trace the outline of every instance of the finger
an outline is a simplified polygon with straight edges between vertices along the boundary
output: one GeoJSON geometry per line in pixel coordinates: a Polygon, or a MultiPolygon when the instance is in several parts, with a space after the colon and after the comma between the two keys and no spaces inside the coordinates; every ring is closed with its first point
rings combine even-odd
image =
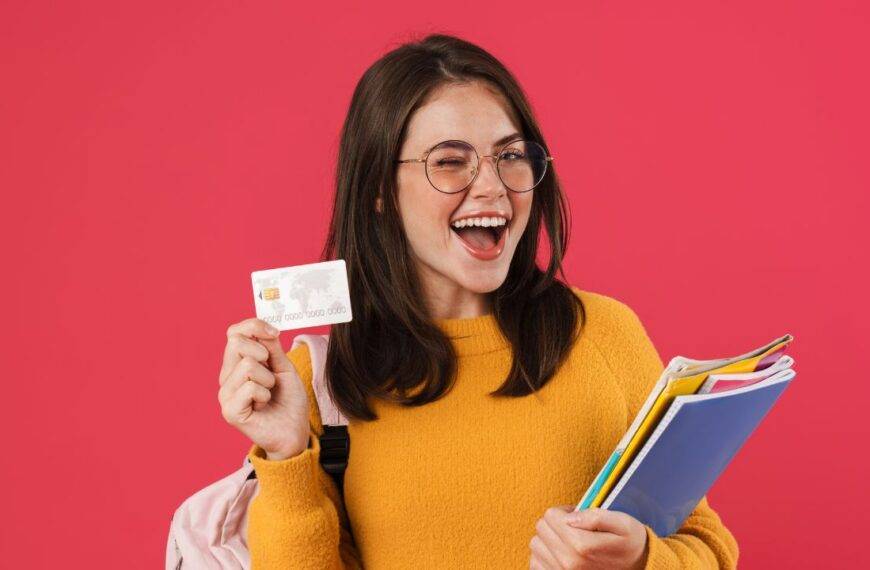
{"type": "Polygon", "coordinates": [[[247,380],[253,381],[269,389],[273,388],[276,382],[275,375],[264,364],[257,361],[250,357],[244,356],[239,362],[230,374],[223,386],[229,392],[233,392],[247,380]]]}
{"type": "Polygon", "coordinates": [[[530,557],[530,570],[563,570],[560,568],[554,567],[549,563],[542,559],[536,554],[532,553],[530,557]]]}
{"type": "Polygon", "coordinates": [[[243,357],[248,356],[258,361],[263,362],[267,361],[269,354],[268,350],[261,343],[239,334],[235,334],[229,337],[225,348],[222,366],[219,376],[220,384],[223,384],[233,369],[243,357]]]}
{"type": "Polygon", "coordinates": [[[590,508],[584,510],[571,513],[568,518],[569,523],[572,527],[590,531],[607,532],[620,535],[624,535],[628,533],[628,528],[624,519],[625,514],[617,511],[610,511],[606,509],[596,508],[590,508]]]}
{"type": "Polygon", "coordinates": [[[574,547],[575,535],[580,531],[568,527],[565,521],[566,513],[556,507],[547,510],[542,518],[537,521],[536,526],[537,535],[541,538],[552,554],[559,561],[560,567],[571,568],[577,553],[574,547]]]}
{"type": "Polygon", "coordinates": [[[250,357],[245,356],[239,362],[219,390],[225,394],[225,397],[229,397],[247,381],[251,381],[262,386],[267,389],[271,389],[275,386],[276,380],[274,374],[262,364],[250,357]]]}
{"type": "Polygon", "coordinates": [[[226,420],[231,423],[242,423],[246,421],[251,417],[253,410],[253,404],[256,402],[268,402],[271,398],[271,392],[264,387],[254,382],[249,381],[244,383],[226,402],[222,409],[223,414],[226,420]]]}
{"type": "Polygon", "coordinates": [[[269,355],[268,362],[269,368],[276,373],[295,371],[292,363],[287,356],[283,349],[279,338],[268,338],[260,339],[259,343],[263,345],[267,350],[269,355]]]}
{"type": "Polygon", "coordinates": [[[229,326],[226,332],[228,338],[234,335],[239,335],[250,338],[263,339],[270,338],[276,338],[280,335],[280,331],[276,328],[262,320],[257,318],[249,318],[229,326]]]}
{"type": "Polygon", "coordinates": [[[615,534],[622,536],[627,536],[631,534],[633,517],[625,513],[618,511],[613,511],[604,509],[603,524],[606,531],[615,534]]]}
{"type": "Polygon", "coordinates": [[[530,542],[529,546],[532,554],[530,559],[533,561],[540,567],[550,570],[560,570],[562,567],[539,535],[535,535],[530,542]]]}

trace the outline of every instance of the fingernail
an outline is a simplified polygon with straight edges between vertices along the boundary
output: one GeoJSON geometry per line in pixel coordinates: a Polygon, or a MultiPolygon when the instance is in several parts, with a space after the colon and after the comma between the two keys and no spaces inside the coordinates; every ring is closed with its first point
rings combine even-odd
{"type": "Polygon", "coordinates": [[[272,335],[276,335],[279,333],[278,329],[274,327],[271,325],[267,324],[265,328],[268,333],[272,335]]]}

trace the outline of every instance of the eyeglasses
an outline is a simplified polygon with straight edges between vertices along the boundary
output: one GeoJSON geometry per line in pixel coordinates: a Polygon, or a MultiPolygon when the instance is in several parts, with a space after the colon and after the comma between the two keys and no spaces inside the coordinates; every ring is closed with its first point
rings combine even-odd
{"type": "MultiPolygon", "coordinates": [[[[427,177],[431,185],[440,192],[450,194],[461,192],[470,186],[479,172],[480,159],[476,149],[469,143],[459,140],[448,140],[439,143],[423,154],[421,158],[396,160],[395,163],[418,162],[425,163],[427,177]]],[[[514,192],[521,193],[530,191],[541,182],[546,172],[548,164],[554,157],[548,155],[541,145],[533,141],[518,139],[506,143],[496,155],[484,155],[480,158],[494,158],[497,173],[505,187],[514,192]]]]}

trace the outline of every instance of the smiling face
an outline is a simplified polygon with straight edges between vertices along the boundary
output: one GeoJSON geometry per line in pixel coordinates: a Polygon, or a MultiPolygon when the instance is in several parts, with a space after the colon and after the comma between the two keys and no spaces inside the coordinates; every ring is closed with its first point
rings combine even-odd
{"type": "MultiPolygon", "coordinates": [[[[481,158],[478,173],[472,184],[462,192],[447,195],[434,189],[427,178],[425,164],[417,162],[400,164],[397,171],[398,203],[403,226],[414,257],[418,274],[429,296],[447,302],[461,298],[479,296],[497,289],[506,278],[513,255],[527,223],[535,190],[519,193],[508,190],[499,178],[493,159],[481,158]]],[[[480,155],[495,155],[507,140],[522,138],[521,127],[512,119],[509,104],[501,94],[481,82],[448,84],[441,87],[411,116],[399,158],[419,158],[434,145],[446,140],[461,140],[472,144],[480,155]]]]}

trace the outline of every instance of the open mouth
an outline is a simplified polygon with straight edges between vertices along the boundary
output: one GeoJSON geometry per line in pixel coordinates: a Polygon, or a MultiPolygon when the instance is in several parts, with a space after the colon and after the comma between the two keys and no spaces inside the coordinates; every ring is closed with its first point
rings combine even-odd
{"type": "Polygon", "coordinates": [[[484,217],[466,218],[453,222],[450,227],[457,236],[467,252],[476,258],[483,260],[490,260],[499,256],[504,248],[507,236],[509,232],[508,225],[509,220],[501,216],[494,217],[484,217]]]}
{"type": "Polygon", "coordinates": [[[451,226],[451,228],[459,237],[463,241],[472,247],[482,250],[488,250],[495,246],[500,240],[506,230],[506,226],[494,227],[466,227],[457,229],[451,226]]]}

